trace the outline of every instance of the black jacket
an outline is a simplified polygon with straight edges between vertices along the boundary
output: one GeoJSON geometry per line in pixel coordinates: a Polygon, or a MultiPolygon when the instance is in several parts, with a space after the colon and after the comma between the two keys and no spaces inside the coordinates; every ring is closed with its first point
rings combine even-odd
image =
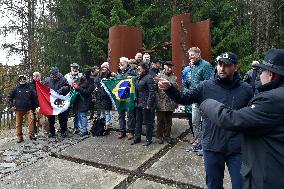
{"type": "MultiPolygon", "coordinates": [[[[225,104],[233,109],[239,109],[246,106],[251,98],[253,97],[253,92],[251,86],[241,80],[238,74],[235,74],[233,81],[224,81],[217,77],[200,83],[195,89],[191,89],[187,92],[183,94],[176,88],[172,87],[166,91],[167,95],[169,96],[179,104],[188,105],[194,103],[200,103],[209,98],[214,99],[225,104]]],[[[203,149],[215,152],[220,152],[228,154],[233,153],[241,153],[241,134],[231,131],[224,130],[223,128],[217,127],[216,128],[215,123],[210,120],[205,113],[203,116],[203,132],[202,145],[203,149]]]]}
{"type": "Polygon", "coordinates": [[[26,84],[22,85],[19,85],[14,88],[11,92],[8,98],[8,102],[10,107],[15,106],[16,108],[16,110],[35,110],[36,106],[36,96],[34,90],[28,85],[30,84],[26,84]]]}
{"type": "Polygon", "coordinates": [[[136,107],[145,108],[154,108],[155,102],[155,86],[153,78],[150,74],[147,73],[138,77],[136,83],[136,107]]]}
{"type": "Polygon", "coordinates": [[[102,77],[103,78],[109,79],[111,77],[111,73],[110,72],[106,72],[108,73],[104,76],[101,75],[101,72],[98,77],[97,76],[94,82],[96,103],[97,108],[103,110],[111,110],[112,108],[112,102],[110,97],[101,84],[102,77]]]}
{"type": "Polygon", "coordinates": [[[61,75],[60,76],[58,80],[55,80],[50,77],[47,77],[45,81],[44,80],[43,84],[48,86],[48,87],[52,89],[56,92],[62,95],[67,95],[70,90],[70,85],[68,83],[67,79],[61,75]]]}
{"type": "Polygon", "coordinates": [[[79,88],[77,89],[79,93],[76,97],[76,99],[74,105],[74,110],[78,110],[81,112],[86,112],[90,109],[92,104],[91,105],[92,99],[92,93],[94,89],[94,83],[93,79],[88,79],[84,80],[80,79],[79,84],[78,82],[79,88]]]}
{"type": "Polygon", "coordinates": [[[284,97],[284,78],[270,83],[259,88],[260,92],[255,97],[251,99],[247,107],[237,110],[233,110],[225,105],[209,98],[201,104],[201,108],[204,112],[214,124],[221,128],[231,131],[235,131],[243,133],[244,137],[242,149],[242,166],[241,173],[245,179],[244,188],[261,189],[273,188],[274,189],[282,189],[284,186],[284,181],[283,177],[284,173],[284,97]]]}

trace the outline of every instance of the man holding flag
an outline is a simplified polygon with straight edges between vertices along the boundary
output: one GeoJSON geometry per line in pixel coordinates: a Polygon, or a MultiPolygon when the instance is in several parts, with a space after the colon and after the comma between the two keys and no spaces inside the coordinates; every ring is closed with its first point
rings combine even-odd
{"type": "Polygon", "coordinates": [[[68,96],[61,96],[63,95],[67,95],[70,90],[70,86],[67,81],[62,75],[57,67],[52,67],[50,71],[50,77],[47,77],[43,84],[49,87],[50,93],[49,91],[45,91],[43,92],[47,92],[43,94],[42,88],[38,87],[41,84],[37,83],[37,90],[37,91],[39,103],[41,108],[40,109],[41,113],[48,115],[49,127],[49,133],[48,137],[51,138],[51,137],[55,137],[55,126],[54,128],[55,120],[55,115],[58,115],[60,127],[61,137],[65,138],[67,134],[66,132],[67,130],[68,112],[67,110],[70,104],[70,99],[68,99],[68,96]],[[44,103],[42,102],[46,100],[50,102],[45,103],[51,105],[44,108],[42,107],[44,103]],[[46,99],[46,95],[50,95],[49,98],[46,99]]]}
{"type": "MultiPolygon", "coordinates": [[[[126,135],[126,121],[125,119],[126,115],[126,111],[128,120],[127,125],[129,134],[128,135],[128,140],[129,140],[133,139],[134,135],[135,127],[135,113],[134,109],[130,110],[126,110],[126,107],[125,109],[119,110],[118,109],[119,117],[119,133],[117,137],[119,139],[121,139],[125,137],[126,135]]],[[[132,69],[130,65],[128,63],[128,59],[125,57],[121,57],[120,60],[119,67],[119,71],[116,77],[118,79],[125,79],[127,78],[136,77],[137,75],[136,71],[132,69]]]]}

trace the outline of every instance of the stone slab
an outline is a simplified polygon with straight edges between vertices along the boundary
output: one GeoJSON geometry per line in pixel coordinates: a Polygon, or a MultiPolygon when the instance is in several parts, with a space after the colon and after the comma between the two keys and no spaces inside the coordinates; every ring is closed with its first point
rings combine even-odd
{"type": "Polygon", "coordinates": [[[149,159],[166,145],[158,144],[157,139],[153,139],[153,143],[149,146],[146,147],[142,145],[146,137],[142,137],[142,142],[138,144],[134,145],[130,145],[131,141],[127,140],[127,138],[121,139],[117,139],[115,131],[109,134],[111,135],[100,137],[91,137],[85,140],[74,146],[69,147],[65,149],[65,150],[61,152],[62,155],[79,159],[93,162],[117,167],[130,170],[134,170],[138,168],[138,167],[149,159]]]}
{"type": "Polygon", "coordinates": [[[127,177],[127,176],[96,168],[59,159],[49,157],[48,159],[42,160],[15,173],[13,173],[5,177],[0,180],[0,189],[24,189],[28,188],[31,189],[49,189],[53,188],[62,189],[78,189],[76,188],[85,189],[96,188],[105,189],[113,188],[127,177]]]}
{"type": "MultiPolygon", "coordinates": [[[[206,188],[205,181],[205,175],[203,158],[197,155],[193,152],[185,152],[185,148],[189,145],[187,142],[181,142],[178,144],[166,154],[158,161],[151,166],[145,173],[176,181],[201,187],[206,188]]],[[[224,185],[225,188],[230,188],[228,175],[227,170],[225,174],[224,185]]]]}
{"type": "Polygon", "coordinates": [[[157,183],[155,182],[142,179],[137,179],[135,182],[130,185],[127,189],[178,189],[175,187],[170,186],[163,184],[157,183]]]}

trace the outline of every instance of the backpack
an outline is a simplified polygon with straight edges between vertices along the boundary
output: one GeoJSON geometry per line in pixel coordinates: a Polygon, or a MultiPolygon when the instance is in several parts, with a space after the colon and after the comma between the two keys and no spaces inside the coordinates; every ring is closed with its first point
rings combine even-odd
{"type": "Polygon", "coordinates": [[[105,129],[105,118],[96,117],[93,122],[93,124],[90,131],[93,137],[94,136],[104,136],[109,134],[109,131],[105,129]]]}

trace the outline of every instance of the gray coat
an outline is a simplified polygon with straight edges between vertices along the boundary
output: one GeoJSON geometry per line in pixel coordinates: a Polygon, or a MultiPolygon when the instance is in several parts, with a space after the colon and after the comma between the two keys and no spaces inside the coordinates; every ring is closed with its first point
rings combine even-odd
{"type": "Polygon", "coordinates": [[[244,189],[265,189],[269,188],[274,189],[283,189],[284,185],[284,181],[283,177],[284,173],[284,97],[284,79],[281,79],[260,87],[260,93],[251,99],[247,107],[238,110],[234,110],[227,106],[221,103],[211,99],[205,100],[201,105],[201,110],[205,113],[215,126],[230,131],[239,132],[244,134],[242,149],[242,166],[241,173],[244,178],[244,189]]]}

